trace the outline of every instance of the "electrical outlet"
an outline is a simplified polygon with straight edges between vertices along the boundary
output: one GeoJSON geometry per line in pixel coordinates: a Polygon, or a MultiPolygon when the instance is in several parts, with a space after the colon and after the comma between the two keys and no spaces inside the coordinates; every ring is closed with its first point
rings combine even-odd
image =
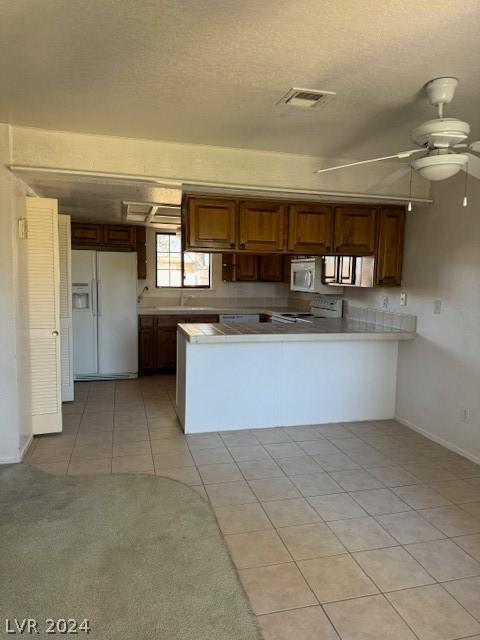
{"type": "Polygon", "coordinates": [[[460,420],[465,423],[466,423],[470,422],[471,418],[471,409],[467,407],[462,407],[460,413],[460,420]]]}
{"type": "Polygon", "coordinates": [[[400,306],[407,306],[407,293],[405,292],[401,292],[400,295],[400,306]]]}
{"type": "Polygon", "coordinates": [[[388,296],[384,296],[382,301],[382,305],[383,309],[388,309],[389,307],[389,300],[388,296]]]}
{"type": "Polygon", "coordinates": [[[442,301],[438,299],[437,299],[433,301],[433,313],[436,314],[440,314],[442,309],[442,301]]]}

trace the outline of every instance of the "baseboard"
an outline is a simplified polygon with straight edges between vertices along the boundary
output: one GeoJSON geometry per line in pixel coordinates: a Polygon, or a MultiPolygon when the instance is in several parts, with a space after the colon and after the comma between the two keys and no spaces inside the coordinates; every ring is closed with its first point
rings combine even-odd
{"type": "Polygon", "coordinates": [[[7,457],[0,457],[0,464],[10,464],[21,463],[33,439],[33,435],[30,435],[28,439],[25,444],[19,452],[17,456],[7,457]]]}
{"type": "Polygon", "coordinates": [[[440,437],[418,426],[406,419],[395,416],[396,421],[408,427],[435,442],[456,453],[464,457],[477,464],[480,464],[480,457],[475,456],[459,447],[440,437]]]}
{"type": "Polygon", "coordinates": [[[21,450],[20,453],[20,463],[24,458],[29,448],[32,443],[34,438],[33,434],[30,434],[25,444],[21,450]]]}

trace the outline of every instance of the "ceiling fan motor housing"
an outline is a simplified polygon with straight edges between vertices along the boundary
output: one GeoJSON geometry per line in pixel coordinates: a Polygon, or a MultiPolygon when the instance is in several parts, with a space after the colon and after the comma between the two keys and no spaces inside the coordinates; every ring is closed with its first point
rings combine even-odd
{"type": "Polygon", "coordinates": [[[465,141],[470,133],[470,126],[468,123],[455,118],[441,118],[427,121],[413,130],[412,135],[412,139],[418,146],[433,148],[448,148],[465,141]]]}

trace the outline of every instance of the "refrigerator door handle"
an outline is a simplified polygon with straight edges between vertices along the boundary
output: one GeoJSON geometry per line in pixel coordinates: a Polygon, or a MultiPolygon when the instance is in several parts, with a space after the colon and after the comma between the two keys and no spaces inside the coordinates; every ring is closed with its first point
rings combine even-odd
{"type": "Polygon", "coordinates": [[[96,291],[97,295],[97,301],[96,305],[97,315],[99,317],[101,317],[102,313],[101,308],[101,303],[100,305],[102,295],[101,282],[101,280],[97,280],[96,283],[97,287],[96,291]]]}
{"type": "Polygon", "coordinates": [[[91,287],[92,313],[94,317],[97,315],[97,295],[96,280],[92,278],[91,283],[91,287]]]}

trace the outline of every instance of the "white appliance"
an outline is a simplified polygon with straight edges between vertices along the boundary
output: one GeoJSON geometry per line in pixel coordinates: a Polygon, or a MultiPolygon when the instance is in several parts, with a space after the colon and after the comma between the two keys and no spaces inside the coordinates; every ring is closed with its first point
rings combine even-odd
{"type": "Polygon", "coordinates": [[[322,277],[323,271],[323,264],[322,257],[315,257],[311,258],[297,259],[291,261],[291,283],[290,290],[311,293],[334,294],[340,295],[344,292],[342,287],[333,286],[323,283],[322,277]]]}
{"type": "Polygon", "coordinates": [[[76,380],[89,379],[137,378],[138,370],[138,327],[136,297],[137,276],[136,271],[137,256],[132,252],[101,252],[85,250],[73,250],[72,255],[72,289],[74,362],[74,376],[76,380]]]}
{"type": "Polygon", "coordinates": [[[286,312],[274,314],[271,317],[273,323],[312,323],[318,318],[341,318],[343,314],[343,300],[340,296],[324,295],[316,297],[310,304],[310,312],[286,312]]]}

